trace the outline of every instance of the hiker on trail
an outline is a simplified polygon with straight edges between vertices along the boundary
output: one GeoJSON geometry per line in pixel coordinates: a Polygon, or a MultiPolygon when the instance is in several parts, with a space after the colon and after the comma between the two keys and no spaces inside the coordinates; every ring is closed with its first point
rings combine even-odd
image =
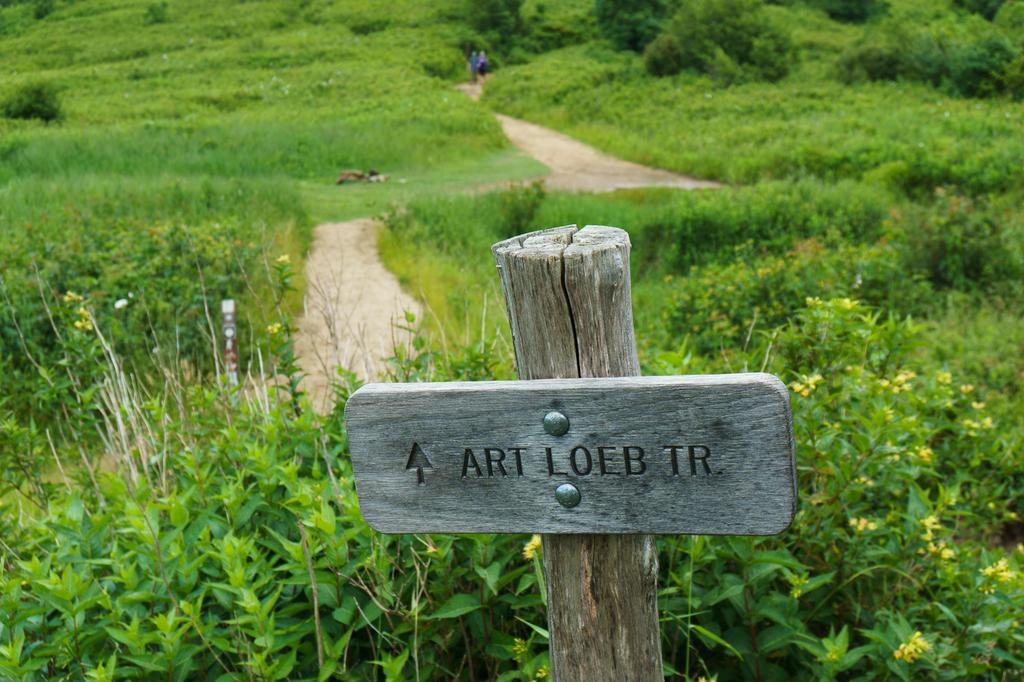
{"type": "Polygon", "coordinates": [[[478,63],[477,72],[481,78],[485,78],[488,66],[487,58],[485,52],[481,50],[478,57],[478,63]]]}
{"type": "Polygon", "coordinates": [[[476,83],[480,62],[480,54],[474,50],[471,54],[469,58],[468,64],[470,72],[470,79],[472,83],[476,83]]]}

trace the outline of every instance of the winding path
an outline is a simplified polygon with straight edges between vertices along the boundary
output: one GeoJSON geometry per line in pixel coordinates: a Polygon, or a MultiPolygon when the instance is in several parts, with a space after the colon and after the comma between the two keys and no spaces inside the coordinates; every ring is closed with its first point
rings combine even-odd
{"type": "MultiPolygon", "coordinates": [[[[345,222],[318,225],[306,267],[307,290],[296,345],[299,365],[305,375],[304,385],[317,409],[326,410],[332,405],[328,387],[339,366],[352,370],[361,380],[379,379],[385,369],[383,360],[397,345],[410,343],[409,333],[395,325],[403,321],[406,310],[421,316],[419,303],[403,291],[396,277],[381,263],[377,248],[377,223],[369,217],[345,222]]],[[[659,186],[689,189],[715,188],[722,185],[613,158],[561,133],[498,113],[497,118],[510,142],[551,169],[544,179],[547,188],[566,191],[604,192],[627,188],[659,186]]],[[[463,84],[458,88],[473,99],[480,98],[480,84],[463,84]]]]}

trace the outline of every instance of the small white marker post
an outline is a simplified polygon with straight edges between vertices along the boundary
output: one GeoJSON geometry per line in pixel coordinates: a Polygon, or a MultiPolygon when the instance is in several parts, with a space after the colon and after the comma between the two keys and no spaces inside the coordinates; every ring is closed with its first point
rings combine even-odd
{"type": "Polygon", "coordinates": [[[222,333],[224,341],[224,355],[225,371],[229,385],[232,389],[238,386],[238,355],[235,310],[235,301],[231,299],[224,299],[221,306],[222,322],[222,333]]]}
{"type": "Polygon", "coordinates": [[[789,393],[779,379],[766,374],[641,378],[632,325],[628,235],[618,228],[569,226],[519,236],[493,246],[507,304],[519,377],[531,381],[416,384],[367,384],[349,398],[345,418],[361,512],[371,526],[386,533],[543,533],[552,678],[558,682],[663,680],[657,601],[657,555],[651,534],[771,535],[787,528],[796,512],[796,482],[789,393]]]}

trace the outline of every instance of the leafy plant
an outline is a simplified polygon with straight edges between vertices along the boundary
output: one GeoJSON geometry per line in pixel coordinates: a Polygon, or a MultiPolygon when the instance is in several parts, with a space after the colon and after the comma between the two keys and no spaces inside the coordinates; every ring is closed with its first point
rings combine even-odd
{"type": "Polygon", "coordinates": [[[40,20],[50,15],[56,8],[56,0],[34,0],[33,7],[33,15],[35,19],[40,20]]]}
{"type": "Polygon", "coordinates": [[[619,49],[626,49],[640,52],[655,38],[673,5],[665,0],[595,0],[594,9],[600,31],[606,37],[619,49]]]}
{"type": "Polygon", "coordinates": [[[166,23],[168,20],[168,3],[164,1],[149,3],[151,4],[147,5],[144,17],[145,23],[150,24],[155,24],[166,23]]]}
{"type": "Polygon", "coordinates": [[[6,118],[17,119],[35,119],[46,122],[54,122],[60,120],[63,116],[61,104],[57,88],[52,83],[42,82],[27,82],[19,86],[8,94],[0,106],[0,111],[6,118]]]}
{"type": "MultiPolygon", "coordinates": [[[[680,48],[678,55],[668,52],[669,59],[663,62],[655,62],[653,54],[644,57],[649,71],[659,76],[678,72],[679,68],[695,68],[705,71],[721,82],[728,84],[750,78],[774,81],[786,76],[795,57],[793,45],[788,35],[763,12],[763,5],[757,0],[692,0],[683,4],[666,31],[675,38],[674,44],[680,48]]],[[[673,43],[663,41],[657,49],[663,51],[671,47],[673,43]]]]}
{"type": "Polygon", "coordinates": [[[887,22],[881,29],[844,53],[839,62],[840,73],[848,81],[864,78],[879,80],[913,79],[946,86],[954,92],[967,97],[984,97],[1006,92],[1017,92],[1017,87],[1009,76],[1021,52],[1009,39],[998,33],[976,31],[972,33],[950,32],[939,26],[924,28],[911,27],[903,23],[887,22]]]}
{"type": "Polygon", "coordinates": [[[1006,1],[1007,0],[953,0],[956,5],[970,11],[981,15],[990,20],[994,18],[1006,1]]]}
{"type": "Polygon", "coordinates": [[[888,6],[884,0],[819,0],[817,4],[820,4],[830,17],[840,21],[853,22],[863,22],[883,12],[888,6]]]}

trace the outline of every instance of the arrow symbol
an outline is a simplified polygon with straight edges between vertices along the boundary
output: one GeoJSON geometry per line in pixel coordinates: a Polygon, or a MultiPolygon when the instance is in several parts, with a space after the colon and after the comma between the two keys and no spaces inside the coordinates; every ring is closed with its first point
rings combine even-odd
{"type": "Polygon", "coordinates": [[[425,484],[424,473],[424,469],[432,470],[433,468],[428,458],[418,444],[414,443],[406,466],[406,470],[416,469],[417,473],[417,480],[419,485],[425,484]]]}

